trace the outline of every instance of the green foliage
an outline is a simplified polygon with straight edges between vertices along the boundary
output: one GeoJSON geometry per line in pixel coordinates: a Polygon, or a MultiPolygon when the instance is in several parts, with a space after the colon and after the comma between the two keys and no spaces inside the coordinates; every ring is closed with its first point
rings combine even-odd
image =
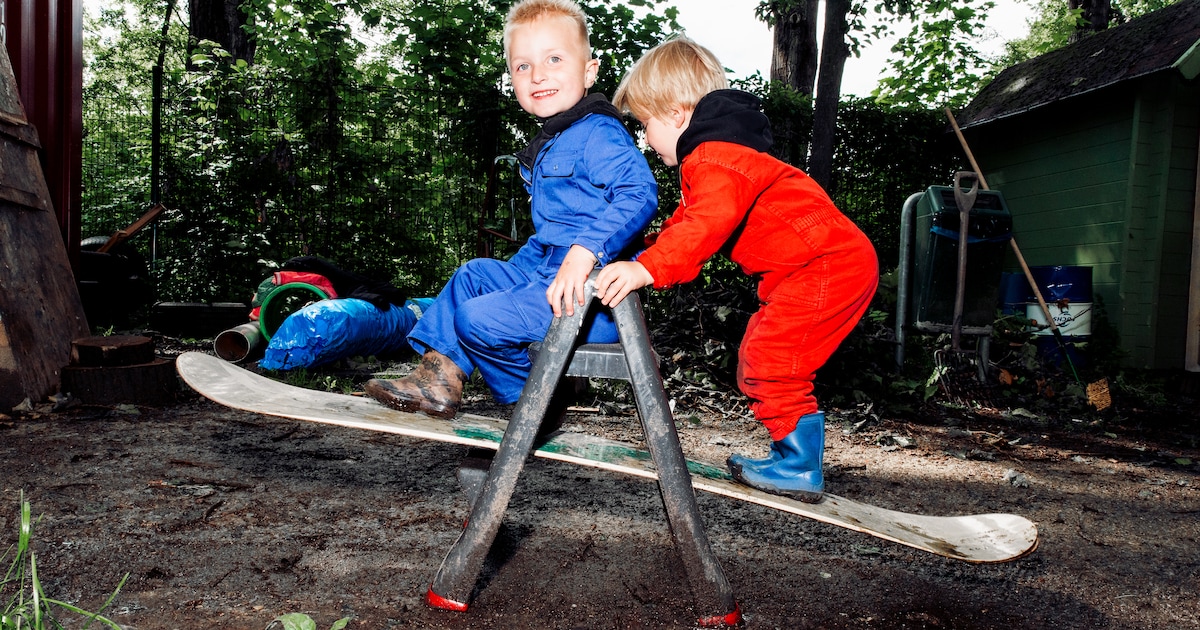
{"type": "MultiPolygon", "coordinates": [[[[1025,61],[1068,45],[1072,36],[1077,33],[1083,24],[1083,9],[1069,9],[1064,0],[1025,0],[1035,2],[1037,16],[1030,22],[1030,32],[1026,37],[1008,42],[1005,47],[1005,52],[993,65],[994,73],[1005,68],[1025,61]]],[[[1112,0],[1112,26],[1116,25],[1173,4],[1180,0],[1112,0]]]]}
{"type": "Polygon", "coordinates": [[[946,129],[944,114],[935,110],[889,107],[866,98],[844,101],[839,109],[833,180],[829,192],[838,206],[868,235],[875,246],[883,269],[894,268],[898,262],[900,211],[910,194],[922,192],[931,185],[951,185],[954,172],[967,166],[960,148],[946,129]]]}
{"type": "Polygon", "coordinates": [[[128,577],[128,573],[97,612],[88,612],[74,605],[55,599],[47,597],[38,574],[36,555],[32,550],[33,522],[31,515],[31,505],[21,493],[18,544],[8,549],[0,558],[0,563],[13,552],[12,562],[0,585],[0,595],[8,596],[0,616],[0,630],[41,630],[50,629],[59,630],[66,627],[54,614],[57,607],[84,618],[83,628],[89,627],[95,621],[115,630],[121,630],[116,623],[102,616],[101,612],[112,604],[128,577]]]}
{"type": "MultiPolygon", "coordinates": [[[[268,624],[268,629],[274,627],[277,623],[281,626],[283,630],[317,630],[316,622],[307,615],[302,613],[288,613],[275,618],[269,626],[268,624]]],[[[336,621],[330,626],[330,630],[341,630],[346,627],[352,618],[346,617],[336,621]]]]}
{"type": "MultiPolygon", "coordinates": [[[[310,389],[345,394],[349,395],[360,389],[362,383],[356,383],[354,379],[349,377],[342,377],[319,370],[311,371],[305,367],[281,373],[274,373],[286,384],[305,389],[310,389]]],[[[373,362],[375,357],[361,357],[364,362],[373,362]]]]}
{"type": "Polygon", "coordinates": [[[799,168],[805,168],[809,144],[811,140],[813,117],[813,100],[785,83],[778,81],[766,81],[758,72],[750,77],[732,81],[732,87],[756,94],[762,99],[764,112],[771,122],[771,129],[774,142],[771,152],[775,157],[799,168]]]}
{"type": "Polygon", "coordinates": [[[872,95],[881,102],[899,106],[916,106],[925,107],[948,106],[954,108],[964,106],[980,87],[983,70],[988,65],[974,45],[983,30],[987,12],[995,6],[995,2],[961,3],[951,0],[936,0],[924,3],[915,19],[913,30],[894,45],[891,51],[898,56],[889,64],[892,72],[882,78],[872,95]]]}
{"type": "Polygon", "coordinates": [[[678,9],[673,6],[658,8],[668,0],[594,0],[583,3],[588,17],[594,56],[601,62],[599,75],[592,91],[612,96],[627,69],[647,50],[665,40],[669,33],[679,32],[682,27],[677,23],[678,9]]]}
{"type": "Polygon", "coordinates": [[[925,403],[937,393],[940,373],[933,359],[932,349],[922,343],[906,344],[905,369],[899,371],[896,366],[894,320],[897,299],[898,275],[894,270],[881,275],[879,286],[867,313],[818,374],[816,394],[824,405],[840,406],[875,405],[881,410],[901,411],[913,409],[925,403]]]}
{"type": "Polygon", "coordinates": [[[1005,45],[1006,52],[996,64],[996,68],[1003,68],[1020,63],[1067,45],[1070,35],[1075,31],[1082,9],[1070,10],[1063,0],[1038,0],[1038,16],[1030,22],[1030,33],[1024,38],[1011,41],[1005,45]]]}
{"type": "Polygon", "coordinates": [[[708,262],[697,280],[666,291],[655,291],[647,294],[645,304],[655,348],[663,356],[673,356],[672,362],[678,370],[677,379],[706,388],[736,389],[737,352],[750,317],[757,309],[756,282],[725,257],[719,255],[708,262]]]}
{"type": "MultiPolygon", "coordinates": [[[[83,177],[82,196],[82,236],[108,235],[131,224],[148,208],[151,200],[150,187],[152,96],[151,70],[155,65],[163,39],[164,2],[151,0],[101,5],[96,15],[85,13],[84,30],[85,77],[83,91],[85,133],[82,148],[83,177]]],[[[187,38],[186,27],[172,20],[166,39],[169,64],[183,67],[183,51],[187,38]]]]}
{"type": "Polygon", "coordinates": [[[1178,3],[1181,0],[1112,0],[1112,8],[1114,13],[1118,18],[1118,23],[1136,18],[1156,10],[1178,3]]]}
{"type": "MultiPolygon", "coordinates": [[[[190,55],[180,2],[162,37],[165,1],[138,0],[103,12],[88,24],[85,110],[89,132],[84,161],[88,172],[83,221],[85,235],[108,234],[131,223],[148,205],[152,129],[149,78],[161,44],[165,44],[161,195],[169,210],[159,221],[154,269],[159,299],[182,301],[245,301],[256,282],[288,258],[300,255],[320,255],[351,271],[388,281],[415,295],[435,293],[452,271],[472,254],[477,217],[492,159],[522,148],[537,126],[502,89],[504,66],[499,32],[510,1],[384,0],[246,0],[257,53],[253,64],[234,59],[211,42],[194,42],[190,55]]],[[[659,0],[626,3],[598,0],[587,7],[595,32],[595,48],[604,65],[598,89],[612,91],[627,65],[676,26],[674,8],[655,15],[659,0]]]]}
{"type": "MultiPolygon", "coordinates": [[[[257,43],[255,65],[270,68],[275,78],[303,81],[353,80],[358,78],[356,62],[365,49],[364,43],[353,37],[349,23],[351,17],[363,13],[365,6],[363,1],[293,0],[278,3],[273,0],[243,0],[240,8],[251,17],[249,28],[257,43]]],[[[318,100],[324,95],[312,95],[318,100]]]]}

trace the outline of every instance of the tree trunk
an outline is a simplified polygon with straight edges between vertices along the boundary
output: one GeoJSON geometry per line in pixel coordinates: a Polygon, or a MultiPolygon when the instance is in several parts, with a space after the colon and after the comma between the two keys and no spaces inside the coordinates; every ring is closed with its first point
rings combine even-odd
{"type": "Polygon", "coordinates": [[[204,39],[214,41],[231,54],[233,60],[240,59],[253,64],[255,40],[242,28],[250,22],[249,17],[240,7],[242,0],[189,0],[189,14],[190,18],[189,35],[189,56],[196,43],[204,39]]]}
{"type": "Polygon", "coordinates": [[[1111,18],[1111,0],[1068,0],[1068,8],[1072,10],[1082,9],[1082,23],[1070,34],[1069,41],[1074,43],[1087,34],[1097,32],[1107,28],[1111,18]]]}
{"type": "Polygon", "coordinates": [[[812,96],[818,67],[818,54],[816,32],[819,0],[793,0],[773,3],[772,10],[775,23],[773,37],[773,52],[770,73],[770,80],[783,82],[805,95],[812,96]]]}
{"type": "Polygon", "coordinates": [[[810,157],[808,163],[808,174],[828,191],[832,181],[832,168],[838,105],[844,68],[850,50],[845,38],[848,30],[847,17],[851,9],[851,0],[826,0],[825,24],[814,108],[813,134],[810,157]]]}

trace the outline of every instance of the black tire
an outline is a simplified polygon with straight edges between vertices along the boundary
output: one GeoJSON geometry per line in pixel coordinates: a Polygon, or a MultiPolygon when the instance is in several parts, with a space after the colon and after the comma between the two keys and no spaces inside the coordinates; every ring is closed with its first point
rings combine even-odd
{"type": "MultiPolygon", "coordinates": [[[[144,258],[137,248],[127,241],[122,241],[106,253],[124,258],[132,263],[131,269],[137,272],[143,277],[148,277],[148,268],[144,258]]],[[[80,244],[81,251],[96,252],[108,241],[110,237],[104,236],[92,236],[82,240],[80,244]]]]}
{"type": "Polygon", "coordinates": [[[146,309],[154,300],[155,293],[144,258],[131,243],[122,242],[104,254],[96,251],[110,239],[104,236],[93,236],[82,240],[80,244],[80,262],[76,277],[81,299],[90,325],[94,327],[124,327],[131,324],[133,314],[146,309]]]}

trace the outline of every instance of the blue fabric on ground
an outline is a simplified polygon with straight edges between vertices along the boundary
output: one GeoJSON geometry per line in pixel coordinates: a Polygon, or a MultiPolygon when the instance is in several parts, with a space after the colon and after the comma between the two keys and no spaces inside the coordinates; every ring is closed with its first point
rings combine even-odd
{"type": "Polygon", "coordinates": [[[265,369],[286,370],[320,366],[346,357],[389,354],[407,348],[406,337],[423,313],[433,302],[433,298],[408,299],[403,307],[396,306],[383,310],[364,300],[347,298],[318,301],[308,305],[287,317],[271,338],[259,366],[265,369]]]}

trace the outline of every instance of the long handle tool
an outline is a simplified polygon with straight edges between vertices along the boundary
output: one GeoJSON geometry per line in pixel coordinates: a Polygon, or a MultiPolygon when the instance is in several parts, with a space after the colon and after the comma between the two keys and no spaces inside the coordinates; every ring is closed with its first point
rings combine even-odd
{"type": "MultiPolygon", "coordinates": [[[[1061,354],[1065,358],[1073,376],[1077,382],[1082,383],[1071,358],[1066,348],[1065,342],[1033,276],[1014,238],[1009,241],[1016,257],[1047,321],[1061,354]]],[[[972,152],[963,135],[951,110],[947,107],[945,112],[966,155],[978,179],[980,186],[985,190],[989,190],[986,180],[974,157],[972,152]]]]}

